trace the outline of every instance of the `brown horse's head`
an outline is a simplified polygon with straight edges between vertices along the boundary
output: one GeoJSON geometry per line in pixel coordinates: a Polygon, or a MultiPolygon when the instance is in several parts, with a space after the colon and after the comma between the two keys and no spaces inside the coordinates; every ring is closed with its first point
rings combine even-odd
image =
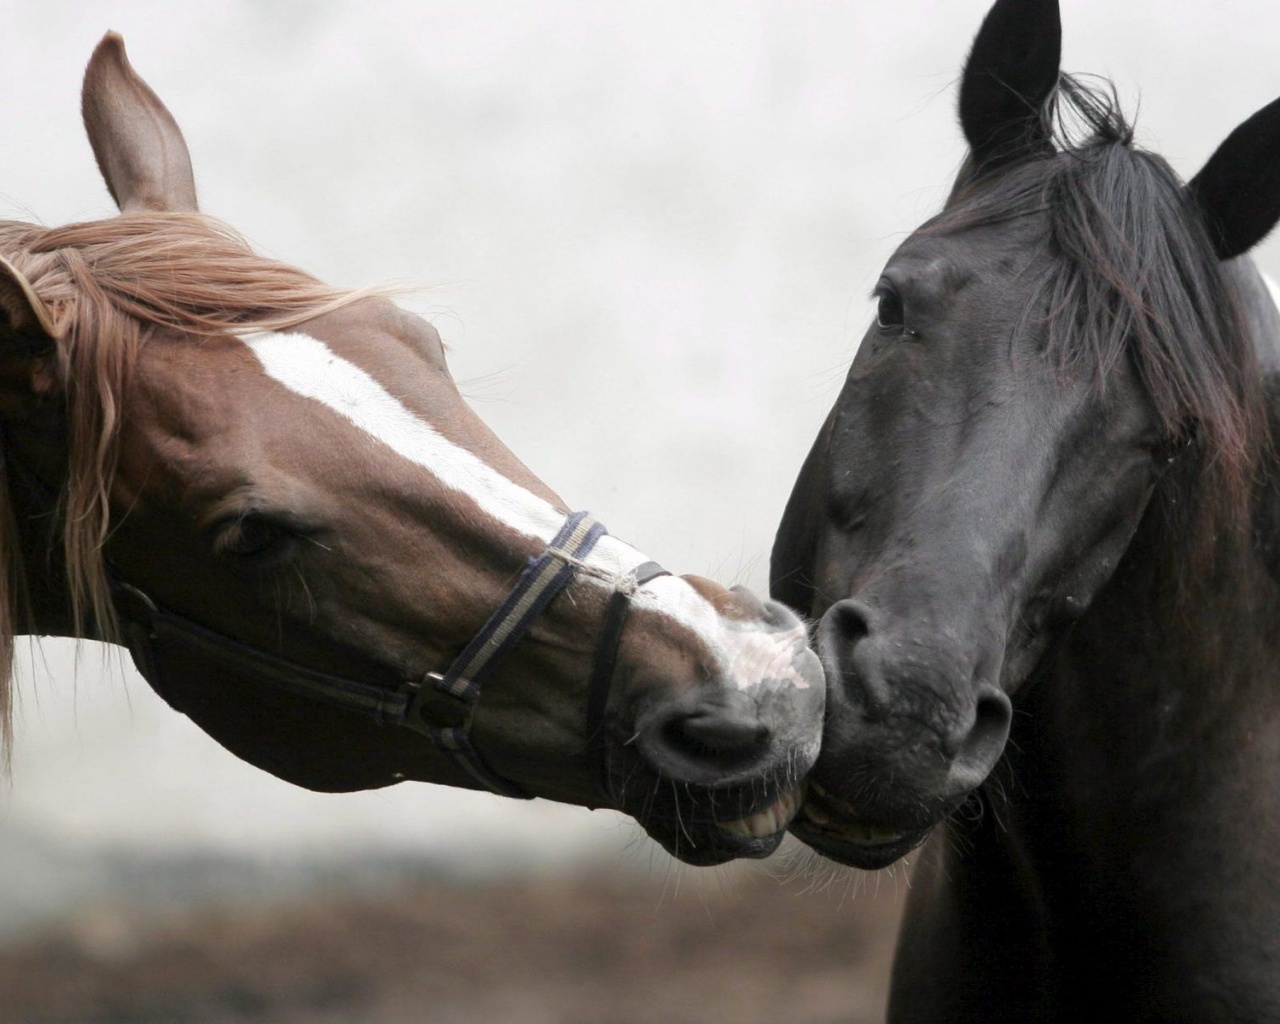
{"type": "Polygon", "coordinates": [[[28,601],[6,630],[117,638],[112,622],[139,594],[148,611],[124,615],[125,638],[162,696],[235,754],[289,781],[317,790],[354,790],[414,780],[493,788],[627,811],[676,855],[701,864],[772,851],[795,808],[797,788],[817,754],[824,696],[820,672],[800,621],[782,606],[693,577],[645,576],[646,556],[609,535],[563,552],[568,507],[501,444],[458,395],[436,330],[379,296],[337,292],[292,268],[258,257],[232,232],[199,214],[187,149],[170,114],[128,65],[119,37],[105,38],[86,75],[83,110],[95,154],[122,216],[53,230],[0,224],[0,413],[11,510],[10,577],[25,576],[28,601]],[[542,571],[568,585],[515,610],[486,642],[502,647],[502,630],[518,619],[528,631],[454,687],[481,683],[478,698],[460,701],[437,686],[512,590],[542,571]],[[402,728],[406,705],[426,721],[402,728]]]}

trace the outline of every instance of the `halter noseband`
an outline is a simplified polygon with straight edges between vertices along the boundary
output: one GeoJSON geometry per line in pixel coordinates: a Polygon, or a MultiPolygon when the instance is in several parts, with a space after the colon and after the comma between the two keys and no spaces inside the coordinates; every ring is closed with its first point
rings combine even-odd
{"type": "Polygon", "coordinates": [[[587,711],[588,756],[598,771],[602,787],[609,794],[605,714],[620,641],[634,592],[645,583],[668,572],[650,561],[621,577],[599,573],[584,562],[607,529],[585,512],[572,513],[543,553],[531,559],[512,590],[444,673],[428,672],[422,679],[407,681],[393,691],[320,671],[262,651],[159,607],[142,591],[111,574],[114,602],[123,627],[123,639],[140,673],[164,699],[181,712],[165,679],[165,668],[186,657],[220,664],[238,677],[267,684],[292,694],[363,715],[381,724],[407,728],[425,737],[433,747],[450,754],[482,787],[500,795],[528,799],[533,795],[491,769],[471,740],[471,728],[482,682],[513,648],[552,601],[583,569],[614,584],[593,663],[587,711]]]}

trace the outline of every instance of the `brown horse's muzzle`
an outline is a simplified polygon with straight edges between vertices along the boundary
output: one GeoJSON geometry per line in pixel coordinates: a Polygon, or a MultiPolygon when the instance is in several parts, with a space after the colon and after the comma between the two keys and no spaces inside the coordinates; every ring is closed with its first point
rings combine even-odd
{"type": "Polygon", "coordinates": [[[788,608],[774,601],[761,603],[748,591],[735,587],[735,595],[747,600],[755,618],[748,626],[765,638],[779,638],[774,650],[756,655],[751,664],[736,666],[742,674],[731,671],[711,674],[705,687],[673,696],[637,715],[635,744],[644,758],[665,777],[685,783],[726,788],[758,781],[762,771],[790,762],[801,773],[815,752],[813,731],[822,714],[826,694],[820,664],[805,643],[789,643],[785,638],[803,636],[803,624],[788,608]]]}
{"type": "Polygon", "coordinates": [[[625,646],[646,656],[621,686],[611,723],[616,738],[625,727],[626,737],[612,745],[618,760],[610,774],[618,806],[636,817],[655,839],[687,861],[712,864],[736,856],[763,856],[775,849],[802,799],[805,776],[817,757],[826,694],[820,663],[808,644],[804,623],[787,608],[737,587],[732,592],[695,578],[685,578],[713,608],[721,631],[703,636],[698,651],[690,652],[690,633],[673,642],[661,617],[637,615],[625,646]],[[673,657],[668,672],[654,672],[665,663],[656,651],[667,644],[673,657]]]}

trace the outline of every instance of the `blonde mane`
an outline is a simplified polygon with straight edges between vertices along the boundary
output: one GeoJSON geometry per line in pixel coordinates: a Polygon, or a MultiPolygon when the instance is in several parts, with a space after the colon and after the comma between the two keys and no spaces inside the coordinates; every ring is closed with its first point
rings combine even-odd
{"type": "MultiPolygon", "coordinates": [[[[54,370],[66,400],[69,449],[66,480],[57,506],[74,634],[109,639],[115,636],[115,618],[102,555],[110,524],[110,490],[116,463],[119,432],[131,371],[149,334],[160,328],[201,336],[287,328],[352,303],[372,292],[333,289],[299,269],[256,255],[238,233],[219,221],[197,213],[143,212],[51,229],[23,223],[0,221],[0,254],[24,276],[49,313],[54,327],[54,370]]],[[[14,634],[23,621],[25,584],[6,467],[0,470],[0,739],[7,762],[12,740],[12,671],[14,634]]]]}

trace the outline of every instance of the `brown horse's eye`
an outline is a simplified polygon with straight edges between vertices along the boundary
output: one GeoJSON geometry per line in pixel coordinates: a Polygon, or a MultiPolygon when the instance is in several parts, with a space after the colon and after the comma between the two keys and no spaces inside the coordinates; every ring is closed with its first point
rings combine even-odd
{"type": "Polygon", "coordinates": [[[266,560],[279,553],[291,538],[291,534],[273,520],[257,514],[248,514],[227,525],[218,535],[215,542],[215,551],[223,557],[246,562],[256,562],[266,560]]]}

